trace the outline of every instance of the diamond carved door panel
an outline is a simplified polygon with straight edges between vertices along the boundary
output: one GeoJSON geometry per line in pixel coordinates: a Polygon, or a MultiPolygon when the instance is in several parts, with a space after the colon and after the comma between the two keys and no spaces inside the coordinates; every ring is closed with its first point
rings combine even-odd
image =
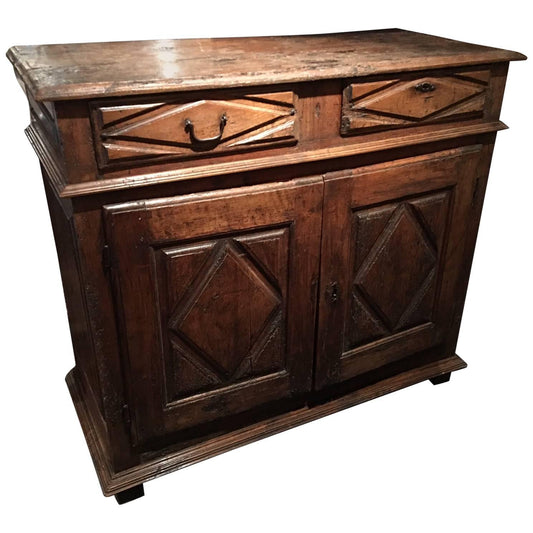
{"type": "Polygon", "coordinates": [[[254,409],[275,401],[299,397],[311,389],[313,360],[315,301],[318,272],[319,242],[323,185],[321,177],[257,186],[172,198],[108,206],[104,210],[107,237],[112,256],[114,282],[121,321],[134,441],[139,445],[147,444],[151,439],[254,409]]]}
{"type": "Polygon", "coordinates": [[[322,387],[352,378],[423,350],[446,343],[445,336],[454,317],[458,281],[463,264],[464,229],[468,219],[480,152],[479,147],[469,147],[326,175],[321,268],[322,272],[315,386],[322,387]]]}
{"type": "Polygon", "coordinates": [[[286,308],[289,228],[285,227],[242,236],[158,250],[157,266],[161,269],[158,283],[161,309],[164,319],[165,350],[166,402],[170,403],[195,393],[216,389],[251,377],[283,372],[285,368],[284,346],[286,308]]]}
{"type": "Polygon", "coordinates": [[[352,221],[354,256],[353,281],[345,344],[345,352],[375,340],[386,337],[400,331],[432,321],[434,300],[436,290],[438,265],[441,254],[450,202],[451,190],[435,192],[378,207],[354,212],[352,221]]]}

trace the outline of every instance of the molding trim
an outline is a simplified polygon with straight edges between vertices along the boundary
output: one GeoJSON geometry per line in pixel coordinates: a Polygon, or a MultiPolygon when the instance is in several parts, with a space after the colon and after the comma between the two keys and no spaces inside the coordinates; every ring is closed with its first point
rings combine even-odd
{"type": "Polygon", "coordinates": [[[258,440],[323,417],[395,391],[438,376],[465,368],[466,364],[459,356],[453,356],[430,363],[383,380],[323,404],[304,407],[207,440],[203,442],[178,451],[172,452],[138,466],[117,473],[112,472],[106,460],[104,445],[98,437],[93,419],[84,401],[76,376],[76,368],[70,371],[66,379],[98,476],[104,496],[110,496],[171,472],[258,440]]]}
{"type": "Polygon", "coordinates": [[[49,177],[52,188],[58,198],[63,199],[175,182],[282,166],[293,165],[394,149],[412,145],[425,144],[475,135],[493,133],[508,128],[501,120],[496,122],[438,126],[429,131],[426,126],[391,138],[375,133],[372,138],[356,137],[354,141],[343,145],[303,151],[280,155],[251,158],[245,158],[239,161],[215,163],[212,159],[204,165],[147,174],[139,174],[120,178],[104,179],[78,183],[67,183],[64,171],[47,139],[35,124],[28,125],[25,132],[49,177]]]}
{"type": "Polygon", "coordinates": [[[33,122],[25,129],[25,133],[28,138],[30,143],[37,155],[41,163],[45,169],[49,177],[49,182],[54,192],[59,199],[63,196],[63,192],[67,185],[64,171],[60,162],[59,162],[54,150],[46,137],[33,122]]]}
{"type": "Polygon", "coordinates": [[[424,144],[469,136],[496,132],[508,128],[502,121],[495,122],[438,126],[429,131],[427,127],[421,127],[416,131],[402,132],[402,135],[391,137],[387,133],[372,135],[371,139],[359,137],[352,142],[341,145],[277,155],[253,158],[243,158],[242,160],[218,163],[212,160],[203,165],[168,171],[134,175],[65,185],[61,192],[60,196],[64,198],[74,197],[167,183],[256,170],[325,160],[399,148],[406,146],[424,144]]]}

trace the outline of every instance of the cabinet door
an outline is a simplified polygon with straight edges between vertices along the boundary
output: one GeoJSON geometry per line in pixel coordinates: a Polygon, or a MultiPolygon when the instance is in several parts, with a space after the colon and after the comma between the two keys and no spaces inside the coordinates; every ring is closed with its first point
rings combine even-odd
{"type": "Polygon", "coordinates": [[[316,376],[315,386],[319,388],[346,380],[445,342],[461,292],[457,285],[463,267],[463,249],[481,152],[479,146],[474,146],[326,175],[321,267],[321,285],[316,376]]]}
{"type": "Polygon", "coordinates": [[[125,373],[128,386],[133,438],[138,445],[153,438],[263,406],[270,402],[297,397],[311,388],[312,380],[315,310],[319,260],[323,182],[320,177],[295,181],[108,206],[103,209],[115,281],[125,357],[125,373]]]}

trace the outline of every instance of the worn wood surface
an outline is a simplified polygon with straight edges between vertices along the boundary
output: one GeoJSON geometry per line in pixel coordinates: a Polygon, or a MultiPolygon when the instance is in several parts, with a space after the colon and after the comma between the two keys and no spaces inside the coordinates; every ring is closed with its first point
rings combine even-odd
{"type": "Polygon", "coordinates": [[[205,439],[201,442],[186,445],[177,450],[168,449],[162,456],[147,459],[143,464],[121,472],[110,470],[104,459],[104,448],[95,431],[91,414],[87,411],[85,401],[74,371],[69,372],[66,379],[95,467],[104,495],[110,496],[137,485],[261,439],[318,419],[426,380],[466,368],[466,364],[457,354],[447,358],[421,365],[416,368],[403,371],[321,405],[308,405],[258,422],[236,430],[205,439]]]}
{"type": "Polygon", "coordinates": [[[365,167],[326,175],[321,260],[321,286],[315,383],[318,388],[350,378],[443,342],[449,328],[457,294],[456,285],[462,269],[463,233],[468,220],[474,185],[481,154],[481,146],[473,146],[365,167]]]}
{"type": "Polygon", "coordinates": [[[41,161],[71,326],[77,368],[66,378],[105,494],[112,495],[194,462],[425,379],[440,381],[466,364],[454,355],[496,132],[506,127],[499,119],[509,60],[524,59],[520,54],[399,30],[332,35],[238,39],[215,39],[14,47],[7,53],[29,100],[31,123],[26,132],[41,161]]]}
{"type": "Polygon", "coordinates": [[[474,121],[467,124],[445,124],[411,129],[406,132],[389,132],[385,134],[374,133],[356,141],[352,138],[340,139],[333,145],[327,139],[307,146],[301,145],[302,149],[291,153],[266,155],[262,152],[253,157],[239,158],[234,157],[207,163],[203,160],[191,161],[186,164],[161,165],[149,169],[141,168],[136,172],[128,171],[108,175],[107,179],[96,179],[81,183],[67,183],[65,176],[58,167],[57,160],[53,158],[46,142],[33,125],[27,129],[27,134],[35,150],[53,179],[58,196],[66,199],[112,192],[125,191],[152,186],[218,177],[219,182],[224,183],[224,179],[240,173],[307,164],[316,164],[318,169],[328,164],[335,165],[338,158],[371,154],[377,152],[431,143],[496,132],[508,128],[502,121],[490,122],[474,121]]]}
{"type": "Polygon", "coordinates": [[[31,138],[45,147],[47,170],[60,196],[69,197],[240,172],[320,161],[409,145],[496,130],[504,127],[498,120],[507,62],[485,66],[426,70],[424,76],[400,73],[383,90],[375,86],[392,79],[380,76],[381,81],[345,80],[324,80],[306,84],[258,87],[102,100],[54,102],[46,120],[43,113],[32,113],[31,138]],[[432,83],[436,90],[418,94],[416,86],[432,83]],[[359,98],[360,87],[371,86],[371,91],[359,98]],[[188,122],[194,127],[194,136],[188,128],[188,122]]]}
{"type": "Polygon", "coordinates": [[[254,93],[250,95],[204,95],[200,97],[164,98],[141,99],[137,103],[131,100],[99,102],[92,107],[92,116],[95,127],[95,139],[101,166],[122,160],[143,159],[165,156],[191,156],[207,152],[226,152],[245,147],[264,146],[297,141],[295,106],[296,95],[291,90],[271,93],[254,93]]]}
{"type": "Polygon", "coordinates": [[[105,208],[106,225],[119,308],[127,351],[135,434],[139,442],[237,413],[271,402],[295,397],[311,390],[312,360],[319,249],[323,179],[317,177],[274,185],[262,185],[166,199],[121,204],[105,208]]]}
{"type": "Polygon", "coordinates": [[[490,79],[490,70],[457,72],[450,71],[445,74],[403,75],[391,78],[371,81],[356,81],[345,88],[343,96],[343,110],[341,128],[343,135],[357,132],[447,121],[483,116],[487,90],[490,79]]]}
{"type": "Polygon", "coordinates": [[[37,100],[55,100],[170,92],[176,91],[295,82],[417,70],[428,68],[468,65],[524,59],[523,55],[515,52],[471,44],[398,29],[303,36],[173,40],[48,45],[36,46],[14,46],[8,52],[8,56],[22,79],[37,100]]]}
{"type": "MultiPolygon", "coordinates": [[[[54,137],[40,120],[32,118],[32,137],[41,139],[48,153],[45,158],[53,168],[48,169],[61,196],[68,197],[176,181],[180,181],[281,166],[309,163],[403,146],[472,134],[493,131],[503,127],[498,118],[507,63],[486,66],[482,73],[490,72],[488,83],[479,94],[472,94],[447,107],[446,102],[457,100],[447,84],[437,90],[444,93],[439,105],[432,104],[433,96],[405,97],[406,91],[394,92],[393,102],[411,107],[422,99],[425,108],[450,111],[448,115],[438,119],[449,124],[435,124],[434,113],[410,122],[389,123],[391,115],[377,127],[368,127],[343,132],[344,119],[360,111],[351,110],[352,103],[345,98],[342,106],[343,89],[360,85],[352,80],[330,80],[290,86],[261,87],[188,93],[106,100],[57,102],[53,104],[56,130],[54,137]],[[192,142],[186,127],[187,118],[195,125],[195,132],[202,137],[214,137],[223,115],[228,119],[219,138],[212,142],[192,142]],[[463,113],[464,107],[480,101],[485,102],[481,111],[463,113]],[[199,108],[205,110],[199,115],[190,115],[199,108]],[[340,136],[338,132],[358,134],[340,136]]],[[[460,69],[428,70],[426,78],[447,79],[480,77],[480,70],[464,67],[460,69]]],[[[416,92],[411,86],[407,93],[416,92]]]]}

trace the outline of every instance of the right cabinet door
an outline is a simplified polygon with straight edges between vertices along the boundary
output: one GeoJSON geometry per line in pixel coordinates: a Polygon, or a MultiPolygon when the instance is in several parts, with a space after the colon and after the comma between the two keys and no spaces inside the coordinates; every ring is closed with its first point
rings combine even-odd
{"type": "Polygon", "coordinates": [[[464,258],[465,243],[480,164],[481,146],[476,145],[339,172],[326,175],[323,220],[321,283],[315,389],[347,380],[432,347],[442,346],[445,353],[455,314],[461,311],[464,298],[460,280],[469,266],[464,258]]]}

